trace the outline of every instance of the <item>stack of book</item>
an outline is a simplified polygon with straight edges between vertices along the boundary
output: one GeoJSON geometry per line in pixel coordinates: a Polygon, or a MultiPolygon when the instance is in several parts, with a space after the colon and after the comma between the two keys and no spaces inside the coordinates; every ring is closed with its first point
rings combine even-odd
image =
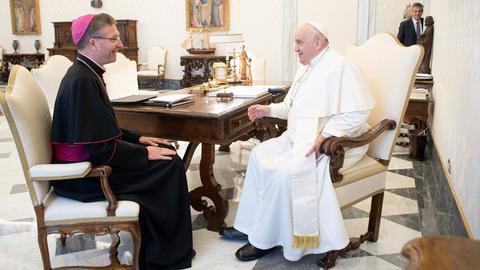
{"type": "Polygon", "coordinates": [[[416,80],[432,80],[433,78],[434,77],[430,74],[422,73],[417,73],[416,76],[416,80]]]}
{"type": "Polygon", "coordinates": [[[424,88],[415,88],[411,90],[410,99],[412,100],[428,100],[428,90],[424,88]]]}

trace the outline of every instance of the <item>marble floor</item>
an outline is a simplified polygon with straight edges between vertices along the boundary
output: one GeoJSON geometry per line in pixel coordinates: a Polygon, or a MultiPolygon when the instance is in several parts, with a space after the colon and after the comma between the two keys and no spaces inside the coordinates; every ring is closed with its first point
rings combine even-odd
{"type": "MultiPolygon", "coordinates": [[[[402,246],[409,240],[424,235],[441,234],[467,236],[453,199],[441,171],[435,151],[431,146],[427,150],[427,160],[422,162],[409,160],[408,149],[397,147],[387,175],[386,187],[379,240],[374,243],[367,242],[358,249],[337,260],[336,269],[402,269],[408,261],[400,254],[402,246]]],[[[36,238],[36,228],[33,209],[24,182],[16,148],[4,117],[0,116],[0,269],[41,269],[41,260],[36,238]]],[[[206,222],[201,214],[192,209],[194,247],[197,253],[193,261],[192,269],[318,269],[316,262],[320,255],[309,255],[296,262],[290,262],[284,259],[279,248],[261,259],[251,262],[240,262],[234,257],[234,252],[245,243],[221,239],[217,233],[206,230],[206,222]]],[[[233,223],[250,151],[259,142],[251,141],[233,143],[230,153],[216,151],[216,160],[214,171],[218,181],[226,191],[230,205],[230,211],[226,221],[229,226],[233,223]]],[[[100,265],[108,262],[109,237],[76,236],[68,239],[66,245],[62,246],[59,239],[53,235],[48,240],[53,266],[83,264],[100,265]]],[[[368,220],[369,200],[365,200],[342,212],[349,236],[357,237],[366,231],[368,220]]],[[[199,153],[196,153],[187,174],[190,190],[200,185],[199,174],[199,153]]],[[[131,262],[131,239],[127,233],[121,235],[122,243],[119,249],[119,257],[122,262],[131,262]]],[[[180,154],[186,147],[186,143],[181,143],[180,154]]]]}

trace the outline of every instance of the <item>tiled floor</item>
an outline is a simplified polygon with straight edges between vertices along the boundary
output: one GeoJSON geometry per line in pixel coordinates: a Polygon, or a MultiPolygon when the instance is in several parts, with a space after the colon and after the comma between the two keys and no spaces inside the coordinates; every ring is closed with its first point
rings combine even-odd
{"type": "MultiPolygon", "coordinates": [[[[427,149],[428,161],[421,162],[413,161],[408,158],[406,149],[397,148],[388,171],[379,240],[375,243],[368,242],[355,251],[338,260],[336,269],[402,269],[408,261],[399,254],[403,244],[416,237],[433,234],[466,235],[455,205],[442,177],[435,151],[431,148],[427,149]]],[[[2,269],[40,269],[42,264],[36,239],[36,232],[33,209],[21,173],[21,169],[15,147],[4,117],[0,116],[0,264],[2,269]]],[[[240,262],[234,256],[234,252],[245,243],[238,241],[230,241],[222,239],[216,233],[205,230],[206,223],[202,215],[192,209],[194,248],[198,252],[193,261],[193,269],[318,269],[316,262],[320,256],[309,255],[296,262],[289,262],[284,259],[279,248],[257,261],[249,262],[240,262]]],[[[233,143],[231,153],[216,152],[215,174],[218,181],[226,191],[230,204],[230,210],[226,224],[232,224],[238,203],[249,153],[256,143],[252,141],[233,143]]],[[[107,237],[76,236],[68,239],[65,247],[61,246],[59,239],[51,235],[49,242],[51,256],[54,265],[87,263],[96,264],[105,264],[108,260],[107,256],[109,241],[107,237]]],[[[369,199],[343,211],[347,231],[351,237],[357,237],[366,231],[368,221],[369,199]]],[[[199,156],[197,152],[187,173],[190,190],[200,185],[199,172],[199,156]]],[[[131,261],[131,240],[128,234],[121,234],[122,240],[119,255],[121,261],[131,261]]],[[[187,144],[182,144],[180,149],[185,149],[187,144]]]]}

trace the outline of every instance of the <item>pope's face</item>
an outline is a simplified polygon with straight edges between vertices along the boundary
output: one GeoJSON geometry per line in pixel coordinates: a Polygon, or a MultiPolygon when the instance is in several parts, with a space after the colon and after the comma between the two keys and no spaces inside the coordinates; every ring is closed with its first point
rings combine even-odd
{"type": "Polygon", "coordinates": [[[116,54],[119,50],[123,48],[123,45],[119,37],[120,36],[118,30],[115,25],[106,25],[100,32],[97,38],[93,38],[95,43],[96,60],[98,64],[103,65],[115,62],[116,60],[116,54]]]}
{"type": "Polygon", "coordinates": [[[423,9],[419,7],[413,7],[411,10],[411,14],[412,18],[416,20],[416,21],[420,20],[421,17],[423,13],[423,9]]]}
{"type": "Polygon", "coordinates": [[[324,39],[320,40],[316,34],[313,29],[312,29],[307,25],[302,25],[297,31],[295,35],[295,51],[301,64],[306,65],[319,53],[321,49],[325,42],[324,39]]]}

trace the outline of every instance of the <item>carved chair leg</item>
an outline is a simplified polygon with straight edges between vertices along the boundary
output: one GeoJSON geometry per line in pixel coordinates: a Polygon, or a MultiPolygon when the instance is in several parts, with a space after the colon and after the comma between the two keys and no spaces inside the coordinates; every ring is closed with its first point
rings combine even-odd
{"type": "Polygon", "coordinates": [[[61,235],[60,238],[62,245],[63,246],[67,245],[66,244],[66,235],[61,235]]]}
{"type": "Polygon", "coordinates": [[[326,253],[326,254],[322,259],[317,262],[317,265],[324,269],[329,269],[335,266],[336,259],[337,259],[341,252],[340,250],[334,250],[326,253]]]}
{"type": "Polygon", "coordinates": [[[119,231],[112,231],[110,234],[110,235],[112,239],[112,243],[110,247],[109,254],[110,261],[112,266],[116,266],[120,265],[120,263],[118,259],[118,250],[117,250],[120,243],[119,231]]]}
{"type": "Polygon", "coordinates": [[[141,233],[140,228],[138,223],[132,226],[130,230],[134,244],[134,248],[132,264],[132,269],[134,270],[138,270],[140,269],[139,265],[139,261],[141,242],[141,233]]]}
{"type": "Polygon", "coordinates": [[[39,226],[38,231],[38,241],[43,263],[43,269],[47,270],[51,269],[51,264],[50,260],[48,247],[47,236],[46,228],[40,228],[39,226]]]}
{"type": "Polygon", "coordinates": [[[371,236],[367,239],[371,242],[375,242],[378,240],[379,234],[380,225],[382,210],[384,194],[384,192],[372,196],[370,215],[369,217],[368,232],[371,236]]]}

